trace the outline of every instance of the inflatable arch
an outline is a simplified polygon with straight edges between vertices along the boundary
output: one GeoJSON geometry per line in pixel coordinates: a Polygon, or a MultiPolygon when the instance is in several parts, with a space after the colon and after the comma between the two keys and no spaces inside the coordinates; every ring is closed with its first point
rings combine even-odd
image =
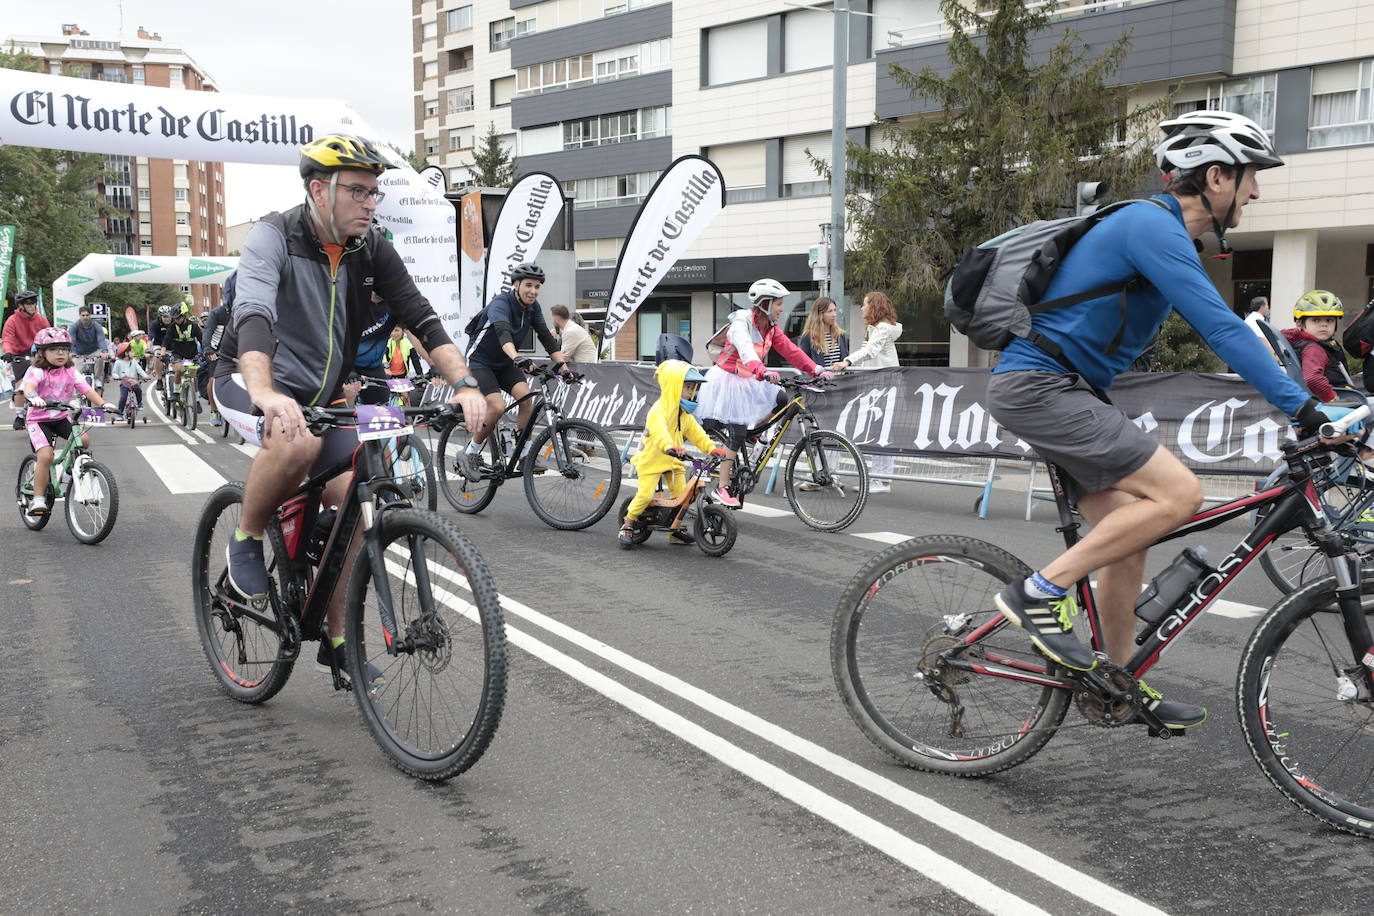
{"type": "Polygon", "coordinates": [[[75,322],[88,293],[103,283],[163,283],[181,285],[192,283],[222,284],[237,266],[238,257],[150,256],[137,257],[92,252],[58,278],[53,288],[56,324],[75,322]]]}

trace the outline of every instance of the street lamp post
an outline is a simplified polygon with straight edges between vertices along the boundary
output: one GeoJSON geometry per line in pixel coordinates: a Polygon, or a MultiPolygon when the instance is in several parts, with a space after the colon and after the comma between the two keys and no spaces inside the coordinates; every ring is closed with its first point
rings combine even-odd
{"type": "Polygon", "coordinates": [[[834,0],[833,40],[833,62],[831,180],[830,196],[831,210],[830,295],[837,303],[837,314],[846,319],[845,324],[853,340],[854,322],[848,308],[844,282],[845,270],[845,198],[847,171],[845,149],[847,126],[847,81],[849,30],[849,0],[834,0]]]}

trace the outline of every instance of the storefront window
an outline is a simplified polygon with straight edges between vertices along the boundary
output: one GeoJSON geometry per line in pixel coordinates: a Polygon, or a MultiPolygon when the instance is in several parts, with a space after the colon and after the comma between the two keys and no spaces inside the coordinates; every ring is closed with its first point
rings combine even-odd
{"type": "Polygon", "coordinates": [[[691,341],[691,297],[654,297],[647,300],[636,313],[638,317],[637,336],[638,359],[653,362],[659,336],[664,333],[677,334],[691,341]]]}

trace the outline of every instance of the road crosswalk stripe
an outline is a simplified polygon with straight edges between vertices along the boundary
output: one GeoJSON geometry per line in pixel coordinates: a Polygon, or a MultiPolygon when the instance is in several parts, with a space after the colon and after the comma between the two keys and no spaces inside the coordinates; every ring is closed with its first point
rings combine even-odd
{"type": "Polygon", "coordinates": [[[900,543],[910,539],[908,535],[894,532],[884,531],[876,532],[849,532],[853,536],[878,542],[891,545],[900,543]]]}
{"type": "Polygon", "coordinates": [[[766,518],[773,518],[790,516],[792,514],[790,510],[782,510],[767,506],[754,503],[746,503],[741,506],[739,511],[750,514],[766,518]]]}
{"type": "Polygon", "coordinates": [[[225,478],[184,444],[138,446],[137,450],[151,466],[156,475],[172,494],[201,493],[211,492],[226,482],[225,478]]]}

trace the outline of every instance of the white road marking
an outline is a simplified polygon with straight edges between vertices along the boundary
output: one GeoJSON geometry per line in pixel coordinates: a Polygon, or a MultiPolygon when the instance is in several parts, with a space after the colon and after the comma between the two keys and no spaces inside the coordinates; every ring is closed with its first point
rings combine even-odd
{"type": "Polygon", "coordinates": [[[1269,609],[1261,607],[1219,599],[1215,599],[1207,608],[1207,612],[1216,615],[1236,619],[1259,617],[1269,609]]]}
{"type": "Polygon", "coordinates": [[[198,428],[191,431],[192,435],[196,436],[204,440],[205,443],[210,444],[214,444],[214,439],[209,435],[198,428]]]}
{"type": "MultiPolygon", "coordinates": [[[[1160,910],[1054,858],[851,761],[541,613],[504,594],[499,596],[504,610],[563,639],[836,776],[914,814],[932,824],[1088,902],[1111,912],[1133,916],[1165,916],[1160,910]]],[[[986,881],[866,816],[634,692],[511,627],[506,628],[510,641],[766,786],[990,911],[1003,912],[1003,901],[1014,897],[987,899],[971,895],[985,891],[986,881]],[[967,876],[981,885],[955,885],[943,879],[967,876]],[[932,859],[934,868],[929,871],[920,864],[932,859]],[[774,774],[779,773],[789,782],[780,785],[774,774]],[[821,799],[815,808],[802,799],[821,799]],[[791,788],[805,789],[799,796],[790,793],[791,788]],[[672,728],[669,723],[684,723],[684,729],[672,728]],[[959,872],[944,871],[946,862],[959,872]],[[547,658],[530,645],[547,650],[547,658]],[[918,849],[922,856],[907,858],[918,849]]],[[[447,569],[431,564],[435,574],[465,588],[465,581],[447,569]]],[[[1038,912],[1021,900],[1012,909],[1019,912],[1038,912]]],[[[406,554],[394,545],[389,551],[408,560],[406,554]]],[[[388,559],[388,565],[400,575],[398,565],[388,559]]],[[[993,886],[998,896],[1007,893],[993,886]]]]}
{"type": "MultiPolygon", "coordinates": [[[[818,816],[993,914],[1045,914],[1044,910],[1003,889],[964,866],[907,837],[888,826],[674,712],[517,628],[506,626],[507,641],[530,654],[792,802],[818,816]]],[[[477,613],[469,601],[437,587],[434,597],[475,622],[477,613]]],[[[409,580],[404,566],[388,558],[387,568],[400,579],[409,580]]],[[[460,579],[435,563],[430,565],[440,577],[455,580],[460,579]]],[[[518,603],[501,596],[503,607],[518,603]]]]}
{"type": "Polygon", "coordinates": [[[212,492],[227,481],[208,464],[186,446],[171,444],[138,446],[137,450],[148,462],[157,476],[173,494],[212,492]]]}
{"type": "Polygon", "coordinates": [[[153,410],[169,428],[188,444],[197,445],[197,441],[177,424],[170,420],[168,416],[156,403],[157,399],[151,388],[146,394],[144,399],[145,407],[153,410]]]}
{"type": "Polygon", "coordinates": [[[261,449],[256,445],[244,442],[240,442],[233,445],[233,447],[249,457],[254,458],[261,449]]]}
{"type": "Polygon", "coordinates": [[[877,532],[848,532],[853,536],[878,542],[891,545],[901,543],[911,538],[907,535],[894,532],[882,531],[877,532]]]}
{"type": "Polygon", "coordinates": [[[755,503],[746,503],[740,506],[739,511],[767,518],[785,517],[793,515],[790,510],[781,510],[768,506],[755,503]]]}

